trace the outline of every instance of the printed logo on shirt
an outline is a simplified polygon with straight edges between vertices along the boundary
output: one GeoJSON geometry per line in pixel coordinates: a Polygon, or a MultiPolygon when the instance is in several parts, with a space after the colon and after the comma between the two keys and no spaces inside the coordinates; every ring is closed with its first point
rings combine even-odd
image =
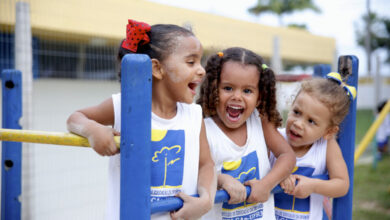
{"type": "MultiPolygon", "coordinates": [[[[249,154],[236,161],[228,161],[224,162],[221,171],[221,173],[230,175],[231,176],[243,183],[247,181],[255,179],[259,179],[259,166],[257,154],[256,154],[255,150],[249,154]]],[[[228,204],[226,201],[222,206],[222,216],[224,220],[247,219],[258,219],[263,217],[263,203],[249,203],[245,202],[237,204],[228,204]]]]}
{"type": "Polygon", "coordinates": [[[151,144],[152,150],[151,160],[152,164],[151,166],[152,170],[151,185],[151,201],[157,201],[175,195],[181,191],[183,178],[185,147],[185,135],[184,130],[164,130],[152,129],[152,140],[151,144]]]}
{"type": "MultiPolygon", "coordinates": [[[[310,215],[310,196],[304,199],[295,198],[295,197],[290,195],[283,193],[278,193],[274,195],[276,220],[286,220],[305,219],[309,219],[310,215]]],[[[309,177],[313,174],[315,168],[307,167],[295,167],[292,174],[297,174],[309,177]]]]}

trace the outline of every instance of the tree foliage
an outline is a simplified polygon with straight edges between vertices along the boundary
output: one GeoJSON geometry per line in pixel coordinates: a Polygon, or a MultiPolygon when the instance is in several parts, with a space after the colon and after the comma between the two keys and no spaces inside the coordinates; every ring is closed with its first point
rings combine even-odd
{"type": "Polygon", "coordinates": [[[287,27],[291,28],[295,28],[305,30],[307,30],[307,25],[305,24],[298,24],[292,23],[287,25],[289,26],[287,27]]]}
{"type": "MultiPolygon", "coordinates": [[[[373,52],[378,49],[384,49],[386,50],[388,55],[386,61],[390,63],[390,19],[388,18],[384,18],[378,17],[378,15],[374,13],[370,13],[369,17],[368,16],[367,14],[363,16],[364,25],[366,26],[368,21],[369,22],[371,23],[370,38],[370,45],[371,49],[373,52]],[[369,21],[368,18],[370,19],[369,21]]],[[[363,30],[356,30],[357,36],[358,45],[365,47],[365,39],[367,35],[366,33],[367,31],[365,27],[363,30]]]]}
{"type": "Polygon", "coordinates": [[[308,9],[312,10],[316,12],[320,12],[320,9],[311,1],[313,0],[258,0],[257,4],[254,6],[248,9],[249,12],[255,15],[260,15],[260,14],[268,12],[275,13],[279,18],[280,24],[281,22],[281,18],[283,15],[290,14],[297,11],[302,11],[308,9]]]}
{"type": "MultiPolygon", "coordinates": [[[[283,26],[282,18],[284,15],[291,14],[298,11],[303,11],[308,9],[320,13],[321,11],[313,2],[312,0],[258,0],[256,5],[248,9],[251,14],[258,15],[265,13],[273,13],[277,15],[279,20],[279,26],[283,26]]],[[[283,63],[284,68],[287,70],[291,69],[299,65],[304,70],[309,64],[290,63],[286,61],[286,63],[283,63]]],[[[307,30],[306,24],[295,24],[289,23],[291,24],[286,25],[291,28],[295,28],[307,30]]]]}

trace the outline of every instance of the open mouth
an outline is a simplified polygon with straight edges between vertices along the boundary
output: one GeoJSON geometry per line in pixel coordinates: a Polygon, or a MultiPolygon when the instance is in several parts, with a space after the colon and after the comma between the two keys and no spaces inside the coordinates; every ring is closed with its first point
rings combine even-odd
{"type": "Polygon", "coordinates": [[[196,94],[196,90],[198,83],[196,82],[190,82],[188,85],[189,88],[193,94],[196,94]]]}
{"type": "Polygon", "coordinates": [[[294,138],[298,138],[303,137],[301,135],[297,133],[292,130],[290,130],[290,137],[294,138]]]}
{"type": "Polygon", "coordinates": [[[242,114],[244,110],[244,108],[240,106],[228,106],[226,109],[227,115],[229,119],[230,120],[234,122],[239,120],[240,119],[242,114]]]}

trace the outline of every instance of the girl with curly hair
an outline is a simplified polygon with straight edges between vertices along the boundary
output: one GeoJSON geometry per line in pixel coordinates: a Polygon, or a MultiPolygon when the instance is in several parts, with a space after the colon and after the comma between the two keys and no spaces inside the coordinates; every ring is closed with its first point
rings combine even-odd
{"type": "Polygon", "coordinates": [[[200,89],[200,96],[196,102],[202,106],[205,119],[206,133],[210,148],[218,173],[218,187],[227,191],[230,197],[229,201],[222,204],[217,204],[202,218],[207,219],[275,219],[274,202],[271,191],[276,185],[290,174],[295,164],[295,157],[292,149],[276,129],[281,125],[281,118],[276,108],[276,98],[275,77],[272,69],[268,68],[261,56],[247,49],[237,47],[233,47],[211,56],[208,60],[206,67],[206,75],[200,89]],[[277,159],[272,169],[271,169],[268,157],[268,148],[277,159]],[[251,186],[251,194],[247,199],[245,185],[251,186]]]}

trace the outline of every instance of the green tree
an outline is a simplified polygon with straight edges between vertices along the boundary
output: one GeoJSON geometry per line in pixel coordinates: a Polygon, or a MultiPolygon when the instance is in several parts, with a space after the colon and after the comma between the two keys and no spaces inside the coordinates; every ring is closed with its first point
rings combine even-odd
{"type": "Polygon", "coordinates": [[[283,27],[283,21],[282,19],[283,15],[290,14],[297,11],[302,11],[308,9],[312,10],[316,12],[320,12],[320,9],[311,1],[313,0],[258,0],[257,4],[254,6],[248,9],[249,12],[255,15],[259,15],[263,13],[269,12],[274,13],[278,16],[279,20],[279,25],[283,27]]]}
{"type": "Polygon", "coordinates": [[[295,28],[300,29],[307,30],[307,28],[306,24],[298,24],[292,23],[287,25],[289,26],[287,27],[291,28],[295,28]]]}
{"type": "MultiPolygon", "coordinates": [[[[370,41],[371,53],[379,49],[383,49],[387,51],[387,55],[386,62],[390,63],[390,18],[383,18],[379,17],[376,13],[370,13],[369,18],[367,14],[363,15],[363,21],[366,28],[367,22],[371,22],[370,29],[370,41]]],[[[366,47],[365,42],[367,35],[367,29],[365,28],[361,30],[358,28],[356,32],[358,45],[364,48],[366,47]]]]}

